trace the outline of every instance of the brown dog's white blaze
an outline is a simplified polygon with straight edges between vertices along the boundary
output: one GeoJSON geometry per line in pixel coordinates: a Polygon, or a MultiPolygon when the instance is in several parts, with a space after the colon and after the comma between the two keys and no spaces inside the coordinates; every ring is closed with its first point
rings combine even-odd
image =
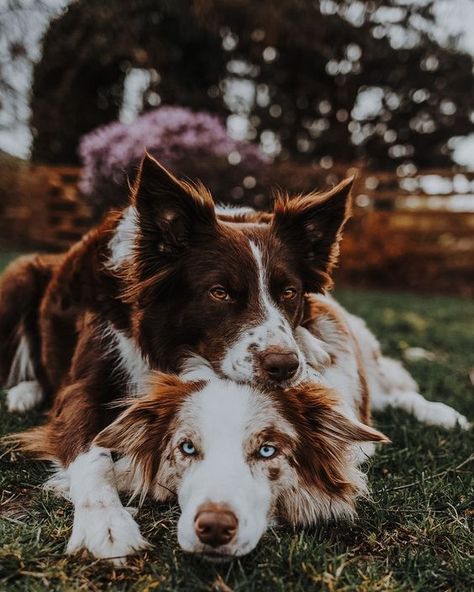
{"type": "Polygon", "coordinates": [[[175,378],[171,387],[166,377],[158,377],[146,398],[136,400],[126,412],[96,438],[95,443],[120,452],[139,468],[132,488],[150,491],[158,499],[167,499],[175,491],[181,507],[181,516],[178,525],[178,538],[183,549],[191,552],[241,555],[251,550],[263,535],[272,516],[279,515],[294,524],[311,524],[321,519],[354,514],[354,500],[366,491],[365,479],[351,456],[351,448],[365,441],[387,441],[380,432],[348,418],[339,410],[337,397],[328,389],[308,384],[288,391],[265,393],[215,377],[206,383],[181,383],[175,378]]]}
{"type": "Polygon", "coordinates": [[[239,382],[268,381],[279,383],[297,380],[304,368],[304,359],[293,334],[293,329],[297,326],[299,319],[299,303],[294,304],[284,301],[284,292],[290,290],[294,291],[295,298],[300,299],[301,295],[292,285],[301,283],[295,278],[291,278],[291,270],[284,270],[278,287],[274,290],[272,284],[275,274],[271,267],[271,258],[265,237],[256,233],[254,237],[243,241],[243,246],[249,254],[248,271],[253,315],[247,317],[246,322],[242,323],[224,351],[217,370],[225,376],[239,382]]]}
{"type": "Polygon", "coordinates": [[[227,350],[219,369],[223,375],[241,382],[253,382],[260,372],[264,380],[288,384],[295,382],[304,374],[306,361],[293,333],[303,316],[303,295],[307,292],[323,292],[329,285],[330,272],[337,258],[339,237],[350,212],[350,191],[353,179],[348,179],[323,196],[314,194],[295,198],[281,197],[276,200],[272,224],[260,225],[260,232],[252,236],[247,228],[247,234],[257,271],[258,309],[262,311],[261,320],[250,326],[243,324],[240,333],[227,350]],[[295,300],[293,308],[288,300],[295,300]],[[275,289],[279,282],[280,290],[275,289]]]}

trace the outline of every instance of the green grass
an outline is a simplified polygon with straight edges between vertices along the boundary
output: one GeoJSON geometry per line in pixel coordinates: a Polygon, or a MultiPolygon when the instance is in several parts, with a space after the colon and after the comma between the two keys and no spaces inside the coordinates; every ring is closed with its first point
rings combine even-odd
{"type": "MultiPolygon", "coordinates": [[[[41,485],[48,474],[48,466],[6,452],[0,460],[0,590],[19,591],[67,590],[160,591],[182,590],[243,591],[367,591],[398,590],[417,591],[452,590],[456,592],[474,589],[473,539],[467,525],[473,514],[473,478],[472,474],[473,432],[448,431],[423,426],[407,415],[393,411],[375,417],[376,423],[394,442],[380,450],[367,468],[374,498],[359,504],[359,520],[353,523],[323,524],[311,530],[276,528],[269,532],[255,551],[243,559],[220,565],[210,564],[181,553],[176,541],[177,508],[147,504],[138,516],[142,531],[154,546],[151,551],[131,560],[127,568],[115,569],[106,563],[85,557],[65,557],[64,550],[72,525],[71,505],[41,490],[41,485]]],[[[398,358],[408,346],[421,346],[436,354],[436,361],[410,363],[409,367],[427,397],[449,403],[473,419],[473,388],[468,375],[474,368],[474,303],[464,300],[344,290],[338,293],[339,300],[352,311],[364,317],[380,339],[386,352],[398,358]]],[[[0,416],[0,433],[9,433],[41,422],[41,412],[33,413],[25,419],[6,414],[3,395],[0,416]]]]}
{"type": "Polygon", "coordinates": [[[11,260],[21,255],[21,253],[19,252],[5,252],[0,250],[0,273],[7,265],[11,260]]]}

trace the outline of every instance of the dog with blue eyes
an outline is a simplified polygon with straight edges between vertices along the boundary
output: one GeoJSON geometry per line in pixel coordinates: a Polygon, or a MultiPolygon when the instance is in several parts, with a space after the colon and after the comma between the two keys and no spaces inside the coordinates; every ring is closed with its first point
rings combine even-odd
{"type": "MultiPolygon", "coordinates": [[[[155,373],[145,395],[130,400],[129,405],[116,420],[97,435],[89,452],[95,457],[89,465],[97,475],[106,475],[109,482],[97,480],[93,500],[89,490],[83,487],[84,479],[95,480],[90,470],[80,466],[81,458],[54,476],[49,485],[73,501],[75,508],[74,528],[68,546],[69,553],[86,547],[94,556],[111,559],[117,564],[123,563],[127,555],[147,547],[137,525],[119,500],[119,490],[143,497],[147,495],[158,501],[177,499],[181,509],[178,525],[178,541],[183,550],[216,559],[245,555],[255,547],[271,522],[278,518],[293,524],[309,525],[331,517],[354,516],[355,500],[367,491],[365,476],[358,468],[357,451],[365,443],[387,441],[381,433],[344,413],[338,394],[327,387],[308,382],[281,392],[274,389],[268,392],[217,377],[209,366],[194,365],[193,369],[180,377],[155,373]],[[119,453],[120,459],[111,465],[110,450],[119,453]],[[107,537],[102,536],[104,522],[110,524],[107,537]],[[108,523],[107,512],[114,516],[108,523]]],[[[48,448],[51,434],[46,426],[23,434],[23,447],[53,459],[48,448]]]]}
{"type": "Polygon", "coordinates": [[[187,381],[166,375],[154,376],[148,395],[133,401],[130,407],[95,438],[96,451],[115,450],[124,456],[116,464],[117,482],[127,490],[139,494],[147,493],[161,501],[176,497],[182,510],[178,525],[178,541],[183,550],[215,558],[241,556],[254,548],[272,521],[277,518],[293,524],[309,525],[331,517],[353,516],[355,499],[367,492],[365,478],[356,463],[357,450],[365,443],[387,441],[383,434],[343,413],[337,393],[315,383],[306,383],[283,392],[265,392],[210,375],[207,379],[187,381]]]}

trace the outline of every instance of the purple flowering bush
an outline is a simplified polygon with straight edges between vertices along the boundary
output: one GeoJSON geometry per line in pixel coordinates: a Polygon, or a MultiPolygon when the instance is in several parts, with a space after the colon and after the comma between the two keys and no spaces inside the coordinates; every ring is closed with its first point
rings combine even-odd
{"type": "MultiPolygon", "coordinates": [[[[252,201],[245,198],[245,189],[242,183],[244,178],[258,173],[269,161],[256,144],[235,141],[228,136],[225,126],[219,118],[206,112],[195,112],[183,107],[164,106],[139,116],[131,125],[116,122],[94,130],[83,137],[80,143],[79,152],[83,167],[80,183],[80,190],[101,210],[107,207],[123,205],[127,197],[129,183],[133,179],[145,149],[179,176],[201,179],[221,202],[233,202],[252,201]]],[[[256,186],[250,182],[254,191],[256,186]]]]}

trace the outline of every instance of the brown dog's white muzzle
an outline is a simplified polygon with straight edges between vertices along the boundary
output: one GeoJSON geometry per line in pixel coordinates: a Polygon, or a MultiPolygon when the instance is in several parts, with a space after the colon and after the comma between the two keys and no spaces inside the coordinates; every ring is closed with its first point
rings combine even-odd
{"type": "Polygon", "coordinates": [[[238,520],[234,513],[227,504],[218,504],[210,502],[204,504],[199,507],[195,518],[194,526],[197,537],[201,542],[214,548],[220,547],[229,543],[233,540],[237,532],[238,526],[238,520]]]}

